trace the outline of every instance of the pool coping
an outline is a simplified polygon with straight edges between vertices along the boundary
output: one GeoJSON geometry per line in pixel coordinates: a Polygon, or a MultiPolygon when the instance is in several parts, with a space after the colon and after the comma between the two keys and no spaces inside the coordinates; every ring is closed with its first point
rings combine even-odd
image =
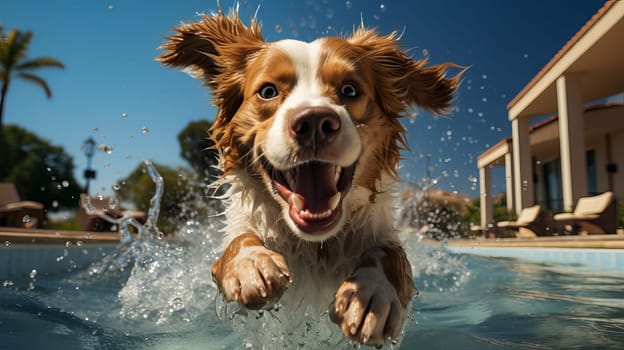
{"type": "MultiPolygon", "coordinates": [[[[526,238],[503,238],[487,239],[483,238],[465,239],[456,239],[448,240],[448,246],[467,247],[523,247],[546,248],[584,248],[607,249],[624,249],[624,235],[609,234],[605,235],[571,236],[557,236],[526,238]]],[[[13,244],[26,244],[30,243],[41,244],[64,244],[68,242],[75,243],[79,241],[86,244],[118,243],[121,235],[117,232],[102,232],[55,230],[39,229],[28,229],[8,227],[0,227],[0,244],[7,241],[13,244]]]]}
{"type": "Polygon", "coordinates": [[[8,227],[0,227],[0,245],[7,241],[11,244],[67,244],[68,241],[74,244],[78,242],[82,244],[101,244],[105,243],[114,244],[118,243],[121,235],[117,232],[102,232],[80,231],[55,230],[39,229],[28,229],[8,227]]]}
{"type": "Polygon", "coordinates": [[[453,247],[506,247],[504,248],[515,247],[548,248],[583,248],[606,249],[624,249],[624,235],[619,235],[610,234],[606,235],[570,236],[556,236],[528,238],[504,238],[486,239],[482,238],[466,239],[448,240],[448,246],[453,247]]]}

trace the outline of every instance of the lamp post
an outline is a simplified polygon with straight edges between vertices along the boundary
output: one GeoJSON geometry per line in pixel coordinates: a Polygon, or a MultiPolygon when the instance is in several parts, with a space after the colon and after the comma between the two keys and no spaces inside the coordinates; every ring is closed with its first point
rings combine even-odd
{"type": "Polygon", "coordinates": [[[85,191],[88,196],[89,194],[89,186],[90,180],[96,178],[96,171],[91,168],[91,161],[95,151],[96,143],[91,136],[83,144],[83,149],[85,154],[87,158],[87,167],[84,172],[84,176],[86,180],[86,186],[85,191]]]}

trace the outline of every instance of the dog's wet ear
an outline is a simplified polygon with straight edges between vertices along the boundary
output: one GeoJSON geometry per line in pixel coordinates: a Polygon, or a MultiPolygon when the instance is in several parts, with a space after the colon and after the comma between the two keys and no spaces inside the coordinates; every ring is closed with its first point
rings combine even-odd
{"type": "Polygon", "coordinates": [[[375,73],[378,98],[382,108],[391,115],[398,115],[410,107],[416,105],[438,114],[445,114],[449,111],[462,74],[465,69],[452,63],[445,63],[426,67],[427,59],[415,60],[399,48],[398,36],[396,32],[383,36],[360,25],[346,41],[360,47],[366,58],[370,60],[371,66],[375,73]],[[449,78],[446,75],[448,68],[458,68],[463,69],[453,77],[449,78]]]}
{"type": "Polygon", "coordinates": [[[202,80],[204,84],[212,89],[219,112],[216,123],[225,122],[230,120],[242,102],[242,76],[248,63],[250,56],[264,45],[264,41],[260,32],[260,26],[253,18],[247,26],[241,20],[236,10],[227,15],[221,11],[211,15],[204,15],[200,21],[186,24],[182,24],[175,28],[175,34],[168,37],[166,42],[160,48],[165,50],[157,59],[165,65],[182,69],[202,80]]]}
{"type": "Polygon", "coordinates": [[[213,87],[215,77],[228,71],[237,69],[244,65],[248,55],[261,47],[264,41],[260,32],[260,26],[253,18],[248,25],[243,24],[237,12],[226,14],[221,11],[212,15],[204,15],[200,21],[182,24],[174,28],[175,34],[166,38],[168,40],[160,48],[165,50],[157,59],[163,63],[173,67],[188,69],[202,78],[209,86],[213,87]]]}

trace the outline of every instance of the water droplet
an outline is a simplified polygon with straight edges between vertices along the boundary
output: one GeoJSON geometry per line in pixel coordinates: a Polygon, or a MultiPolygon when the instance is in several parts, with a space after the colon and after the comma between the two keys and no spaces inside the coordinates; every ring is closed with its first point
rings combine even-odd
{"type": "Polygon", "coordinates": [[[62,186],[66,188],[69,187],[69,182],[67,180],[63,180],[65,181],[62,181],[62,186]]]}
{"type": "Polygon", "coordinates": [[[123,119],[127,119],[128,116],[127,113],[122,113],[121,116],[123,119]]]}
{"type": "Polygon", "coordinates": [[[171,304],[174,310],[181,310],[183,307],[184,309],[184,304],[181,298],[177,297],[172,300],[171,304]]]}
{"type": "Polygon", "coordinates": [[[385,12],[387,8],[386,8],[385,4],[381,4],[380,7],[381,12],[385,12]]]}
{"type": "Polygon", "coordinates": [[[5,241],[4,244],[4,246],[9,247],[11,244],[11,242],[9,241],[5,241]]]}
{"type": "Polygon", "coordinates": [[[149,129],[145,126],[144,125],[141,129],[142,134],[147,134],[149,133],[149,129]]]}
{"type": "Polygon", "coordinates": [[[275,26],[275,30],[277,33],[281,33],[282,32],[282,28],[280,24],[276,24],[275,26]]]}
{"type": "Polygon", "coordinates": [[[100,129],[96,127],[92,129],[94,133],[97,133],[99,130],[100,129]]]}
{"type": "Polygon", "coordinates": [[[91,203],[92,200],[90,196],[86,196],[85,199],[85,208],[88,214],[94,214],[96,210],[95,206],[91,203]]]}
{"type": "Polygon", "coordinates": [[[522,56],[526,59],[527,59],[529,55],[526,53],[522,56]]]}
{"type": "Polygon", "coordinates": [[[113,196],[110,200],[108,205],[109,209],[114,209],[118,207],[119,203],[119,199],[115,196],[113,196]]]}
{"type": "Polygon", "coordinates": [[[115,183],[117,184],[113,184],[112,189],[115,191],[121,190],[119,189],[121,188],[119,184],[115,183]]]}
{"type": "Polygon", "coordinates": [[[3,283],[3,287],[7,288],[8,287],[13,286],[14,284],[13,282],[9,280],[5,280],[3,283]]]}
{"type": "Polygon", "coordinates": [[[487,79],[487,75],[485,74],[483,74],[482,77],[483,80],[487,79]]]}
{"type": "Polygon", "coordinates": [[[37,274],[37,270],[35,269],[33,269],[29,274],[30,278],[33,279],[35,278],[37,274]]]}
{"type": "Polygon", "coordinates": [[[32,219],[31,219],[30,215],[24,215],[22,219],[22,222],[25,223],[30,223],[32,219]]]}
{"type": "Polygon", "coordinates": [[[106,162],[103,164],[104,168],[109,168],[110,166],[111,165],[107,162],[106,162]]]}

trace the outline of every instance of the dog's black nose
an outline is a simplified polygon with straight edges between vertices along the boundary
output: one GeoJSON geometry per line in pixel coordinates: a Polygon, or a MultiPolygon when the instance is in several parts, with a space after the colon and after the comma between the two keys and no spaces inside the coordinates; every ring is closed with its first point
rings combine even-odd
{"type": "Polygon", "coordinates": [[[335,111],[327,107],[305,107],[295,111],[289,121],[289,129],[290,135],[298,141],[300,145],[313,147],[320,146],[333,142],[340,131],[341,125],[339,117],[335,111]]]}

